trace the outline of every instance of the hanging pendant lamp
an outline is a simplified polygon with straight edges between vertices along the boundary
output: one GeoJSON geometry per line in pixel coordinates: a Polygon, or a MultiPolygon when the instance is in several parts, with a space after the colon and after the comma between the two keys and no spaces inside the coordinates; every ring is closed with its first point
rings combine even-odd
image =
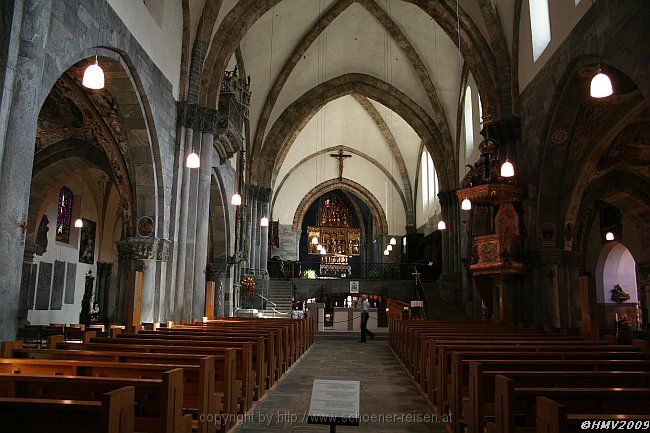
{"type": "Polygon", "coordinates": [[[84,72],[82,82],[83,86],[90,89],[97,90],[104,88],[104,73],[102,69],[98,63],[98,58],[96,55],[95,63],[88,66],[84,72]]]}
{"type": "Polygon", "coordinates": [[[82,191],[80,199],[80,216],[75,220],[74,225],[75,228],[83,228],[83,221],[81,217],[82,206],[83,202],[84,186],[85,186],[84,177],[82,173],[82,179],[81,177],[82,185],[82,191]]]}
{"type": "Polygon", "coordinates": [[[387,251],[392,251],[393,247],[391,244],[388,244],[386,248],[387,251]]]}
{"type": "Polygon", "coordinates": [[[472,205],[471,201],[467,198],[465,198],[461,203],[461,209],[464,210],[470,210],[472,209],[472,205]]]}
{"type": "Polygon", "coordinates": [[[598,99],[607,97],[613,94],[613,89],[611,80],[607,74],[603,73],[601,67],[599,66],[597,74],[592,78],[590,88],[590,96],[598,99]]]}
{"type": "Polygon", "coordinates": [[[236,206],[240,206],[242,202],[242,198],[240,194],[239,193],[235,193],[232,197],[231,202],[232,205],[236,206]]]}
{"type": "Polygon", "coordinates": [[[263,216],[260,221],[260,222],[261,227],[268,227],[269,223],[269,219],[265,216],[263,216]]]}
{"type": "Polygon", "coordinates": [[[512,163],[506,158],[506,160],[502,165],[500,171],[500,176],[506,178],[513,177],[515,173],[514,172],[514,167],[512,163]]]}
{"type": "Polygon", "coordinates": [[[396,238],[393,236],[390,240],[390,245],[396,245],[397,243],[396,238]]]}
{"type": "Polygon", "coordinates": [[[437,226],[438,230],[446,230],[446,224],[444,220],[440,220],[437,226]]]}
{"type": "Polygon", "coordinates": [[[188,156],[186,160],[186,167],[192,169],[199,168],[200,166],[200,159],[199,155],[192,151],[188,156]]]}

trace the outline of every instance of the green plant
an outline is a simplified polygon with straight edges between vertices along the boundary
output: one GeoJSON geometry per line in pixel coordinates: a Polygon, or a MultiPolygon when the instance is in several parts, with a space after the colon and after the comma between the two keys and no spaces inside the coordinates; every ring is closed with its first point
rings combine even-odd
{"type": "Polygon", "coordinates": [[[312,279],[316,279],[316,271],[312,269],[304,269],[301,274],[301,278],[312,279]]]}
{"type": "Polygon", "coordinates": [[[369,279],[379,279],[381,276],[381,274],[379,270],[375,269],[368,271],[367,275],[369,279]]]}

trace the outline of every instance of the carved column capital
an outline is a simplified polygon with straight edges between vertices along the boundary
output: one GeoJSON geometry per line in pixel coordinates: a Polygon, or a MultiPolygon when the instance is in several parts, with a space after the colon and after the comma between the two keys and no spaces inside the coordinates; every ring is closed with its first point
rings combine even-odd
{"type": "Polygon", "coordinates": [[[179,101],[177,104],[177,124],[187,128],[191,128],[197,113],[198,109],[197,104],[192,103],[185,101],[179,101]]]}
{"type": "Polygon", "coordinates": [[[219,114],[217,110],[213,109],[205,108],[200,108],[200,114],[202,125],[202,131],[210,134],[216,137],[218,133],[217,131],[219,126],[219,114]]]}
{"type": "Polygon", "coordinates": [[[458,199],[457,200],[456,190],[448,190],[446,191],[442,191],[438,193],[438,196],[441,206],[449,206],[454,204],[457,203],[458,199]]]}
{"type": "Polygon", "coordinates": [[[135,237],[131,238],[125,239],[116,242],[119,260],[134,260],[139,261],[148,260],[167,261],[169,256],[171,241],[165,239],[142,237],[135,237]]]}

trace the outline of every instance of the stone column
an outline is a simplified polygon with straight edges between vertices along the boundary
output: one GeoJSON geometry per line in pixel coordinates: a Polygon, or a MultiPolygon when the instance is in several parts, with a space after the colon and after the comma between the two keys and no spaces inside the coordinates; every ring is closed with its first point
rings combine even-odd
{"type": "Polygon", "coordinates": [[[249,267],[253,273],[257,270],[258,249],[259,233],[259,218],[258,197],[257,199],[258,192],[257,188],[253,188],[253,192],[251,195],[251,219],[250,223],[251,227],[251,235],[249,261],[249,267]]]}
{"type": "MultiPolygon", "coordinates": [[[[199,186],[199,169],[190,169],[189,184],[189,202],[187,215],[185,267],[184,284],[183,314],[182,318],[191,324],[192,314],[194,273],[195,257],[196,239],[199,186]]],[[[193,132],[192,143],[192,148],[189,152],[193,151],[200,155],[202,150],[203,109],[199,109],[193,120],[192,126],[193,132]]]]}
{"type": "Polygon", "coordinates": [[[201,166],[199,170],[197,210],[196,221],[196,240],[194,256],[193,292],[192,313],[193,318],[202,317],[204,312],[205,304],[206,271],[207,261],[210,199],[210,195],[213,149],[215,133],[217,127],[218,115],[216,110],[202,109],[204,131],[202,135],[201,152],[201,166]]]}
{"type": "Polygon", "coordinates": [[[125,258],[128,265],[125,269],[136,271],[141,271],[143,274],[143,279],[141,296],[140,319],[142,323],[150,323],[156,321],[155,312],[155,302],[157,286],[156,279],[157,261],[164,260],[168,260],[170,242],[164,239],[140,237],[134,237],[117,242],[121,257],[125,258]]]}
{"type": "Polygon", "coordinates": [[[459,273],[459,262],[460,258],[459,251],[459,231],[461,230],[459,218],[458,202],[455,190],[439,192],[438,196],[440,201],[442,218],[446,224],[446,229],[442,233],[442,273],[440,279],[440,286],[441,296],[446,300],[452,300],[460,297],[459,287],[461,280],[459,273]]]}
{"type": "MultiPolygon", "coordinates": [[[[182,170],[181,190],[180,201],[178,231],[178,236],[175,251],[177,255],[176,264],[176,273],[173,320],[178,323],[182,322],[183,314],[183,307],[185,300],[185,269],[187,252],[186,249],[186,239],[188,215],[190,188],[190,169],[185,166],[185,157],[181,161],[180,171],[182,170]]],[[[187,107],[184,146],[184,154],[187,155],[192,151],[193,133],[192,125],[197,114],[197,106],[188,104],[187,107]]]]}
{"type": "Polygon", "coordinates": [[[637,276],[638,294],[639,302],[643,308],[641,320],[646,327],[650,322],[650,261],[637,262],[637,276]]]}
{"type": "Polygon", "coordinates": [[[170,250],[170,259],[166,269],[166,289],[164,297],[161,293],[161,321],[173,320],[174,316],[174,308],[176,297],[176,284],[178,265],[178,252],[180,219],[182,205],[183,177],[186,154],[185,151],[185,140],[187,120],[188,106],[186,101],[177,102],[177,129],[176,131],[178,143],[175,154],[175,163],[173,179],[172,196],[172,203],[170,215],[170,231],[173,244],[170,250]]]}
{"type": "Polygon", "coordinates": [[[20,44],[13,81],[8,83],[13,88],[4,90],[13,92],[13,99],[7,119],[6,134],[0,138],[0,147],[3,151],[2,163],[0,173],[0,194],[4,203],[0,206],[0,261],[2,268],[0,279],[0,341],[14,340],[16,336],[21,274],[23,259],[23,231],[19,225],[25,221],[28,210],[36,128],[36,122],[40,104],[38,98],[45,59],[45,50],[46,38],[49,32],[50,18],[53,2],[46,0],[27,0],[15,4],[22,4],[22,12],[19,7],[14,7],[14,22],[22,21],[19,44],[20,44]]]}
{"type": "Polygon", "coordinates": [[[29,323],[28,318],[29,305],[28,304],[30,287],[35,283],[34,279],[36,278],[33,260],[36,250],[36,245],[32,242],[27,241],[25,245],[23,258],[23,262],[21,278],[19,303],[18,316],[18,326],[23,326],[29,323]]]}
{"type": "MultiPolygon", "coordinates": [[[[260,240],[260,264],[259,268],[265,275],[267,272],[268,248],[269,247],[268,238],[269,230],[269,226],[261,227],[260,240]]],[[[269,225],[271,224],[270,219],[270,198],[271,192],[270,188],[264,188],[261,195],[262,215],[269,218],[269,225]]]]}

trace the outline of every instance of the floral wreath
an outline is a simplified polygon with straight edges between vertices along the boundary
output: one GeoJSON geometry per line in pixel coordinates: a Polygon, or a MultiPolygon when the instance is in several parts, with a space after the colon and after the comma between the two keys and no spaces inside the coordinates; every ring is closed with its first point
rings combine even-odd
{"type": "Polygon", "coordinates": [[[255,283],[252,277],[246,277],[241,280],[241,285],[246,287],[247,289],[247,297],[250,299],[254,297],[254,293],[255,283]]]}

